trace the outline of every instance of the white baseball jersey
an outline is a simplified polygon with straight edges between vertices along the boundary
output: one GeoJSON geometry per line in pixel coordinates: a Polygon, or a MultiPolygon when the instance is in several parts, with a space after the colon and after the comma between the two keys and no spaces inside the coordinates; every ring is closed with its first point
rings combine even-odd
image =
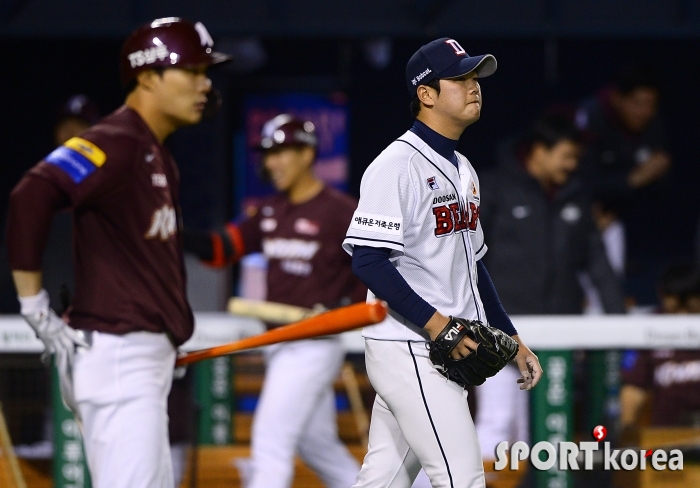
{"type": "MultiPolygon", "coordinates": [[[[344,249],[352,255],[354,246],[378,247],[391,249],[390,259],[399,272],[416,293],[443,314],[487,322],[477,288],[476,261],[484,255],[487,249],[479,219],[480,191],[476,173],[466,157],[458,153],[459,170],[450,161],[442,157],[413,132],[409,131],[392,143],[369,165],[362,178],[359,203],[343,244],[344,249]]],[[[364,337],[381,340],[425,341],[430,338],[423,329],[391,310],[384,322],[363,329],[364,337]]],[[[374,299],[374,294],[370,291],[367,298],[374,299]]]]}

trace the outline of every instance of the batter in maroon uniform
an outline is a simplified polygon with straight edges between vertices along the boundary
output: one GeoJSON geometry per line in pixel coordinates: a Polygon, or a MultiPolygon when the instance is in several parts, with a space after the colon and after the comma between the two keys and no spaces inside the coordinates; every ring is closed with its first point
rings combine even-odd
{"type": "MultiPolygon", "coordinates": [[[[350,258],[342,249],[342,241],[356,206],[355,200],[325,185],[313,173],[317,139],[313,123],[282,114],[267,122],[262,129],[260,147],[263,151],[263,173],[280,193],[247,210],[247,218],[237,224],[229,223],[221,232],[203,233],[185,231],[185,248],[211,264],[221,266],[236,261],[247,253],[262,252],[268,260],[267,300],[309,308],[319,305],[333,307],[345,302],[364,301],[367,289],[352,275],[350,258]]],[[[347,488],[354,483],[359,466],[338,438],[333,384],[339,373],[345,354],[338,336],[269,346],[265,351],[266,376],[255,414],[252,433],[252,472],[247,488],[286,488],[292,485],[295,454],[299,454],[329,488],[347,488]]]]}
{"type": "Polygon", "coordinates": [[[95,488],[174,488],[169,449],[166,404],[177,347],[191,336],[194,320],[186,298],[179,209],[179,177],[176,164],[162,142],[177,128],[199,122],[210,98],[211,82],[205,73],[208,66],[228,60],[227,56],[212,51],[212,40],[204,26],[175,18],[163,18],[137,29],[126,41],[121,52],[122,80],[128,92],[125,105],[96,125],[54,150],[24,176],[12,193],[8,222],[8,251],[23,316],[45,344],[47,353],[54,353],[61,372],[63,398],[82,422],[87,459],[95,488]],[[42,287],[41,258],[53,213],[69,206],[74,214],[75,270],[75,300],[68,316],[70,327],[50,309],[48,295],[42,287]]]}

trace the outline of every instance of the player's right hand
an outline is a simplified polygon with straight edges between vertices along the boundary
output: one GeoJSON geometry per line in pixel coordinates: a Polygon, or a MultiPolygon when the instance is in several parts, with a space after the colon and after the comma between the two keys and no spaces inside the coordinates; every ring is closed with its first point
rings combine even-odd
{"type": "Polygon", "coordinates": [[[82,334],[69,326],[49,307],[49,295],[43,288],[37,295],[19,298],[21,306],[21,314],[27,323],[34,329],[37,336],[45,345],[45,350],[41,357],[46,360],[53,353],[60,360],[72,365],[76,346],[89,347],[82,334]]]}

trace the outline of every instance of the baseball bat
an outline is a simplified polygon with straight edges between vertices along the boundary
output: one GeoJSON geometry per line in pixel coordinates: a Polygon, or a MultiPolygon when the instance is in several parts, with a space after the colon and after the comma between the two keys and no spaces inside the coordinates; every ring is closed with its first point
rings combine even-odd
{"type": "Polygon", "coordinates": [[[296,306],[289,305],[266,301],[246,299],[237,297],[231,297],[228,302],[227,310],[230,314],[252,317],[271,323],[287,324],[301,320],[310,316],[316,313],[314,310],[296,306]]]}
{"type": "Polygon", "coordinates": [[[22,472],[17,460],[7,426],[1,403],[0,406],[0,481],[4,479],[5,483],[3,486],[14,488],[27,488],[22,472]]]}
{"type": "Polygon", "coordinates": [[[370,303],[359,303],[331,310],[282,327],[270,330],[264,333],[219,346],[193,352],[179,357],[176,362],[176,367],[184,366],[199,361],[230,354],[244,350],[275,344],[281,342],[300,340],[336,334],[373,324],[382,321],[387,313],[386,305],[381,300],[370,303]]]}

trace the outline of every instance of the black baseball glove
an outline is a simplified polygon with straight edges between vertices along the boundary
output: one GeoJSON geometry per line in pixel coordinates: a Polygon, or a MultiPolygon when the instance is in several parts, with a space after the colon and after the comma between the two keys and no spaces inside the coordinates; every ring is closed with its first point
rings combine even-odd
{"type": "Polygon", "coordinates": [[[486,379],[493,376],[506,366],[508,362],[514,358],[518,351],[518,343],[500,330],[477,321],[468,320],[461,318],[450,317],[450,321],[434,341],[429,342],[430,359],[440,373],[447,378],[464,387],[468,385],[482,385],[486,379]],[[457,360],[450,358],[450,353],[466,335],[478,344],[478,348],[462,359],[457,360]]]}

